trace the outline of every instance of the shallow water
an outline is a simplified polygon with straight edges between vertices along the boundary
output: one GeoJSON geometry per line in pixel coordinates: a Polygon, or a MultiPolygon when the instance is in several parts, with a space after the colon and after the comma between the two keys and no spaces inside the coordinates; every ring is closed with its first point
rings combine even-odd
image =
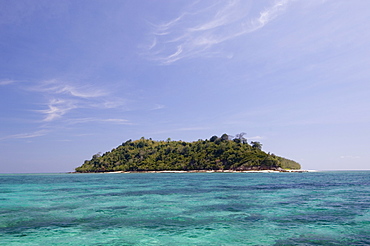
{"type": "Polygon", "coordinates": [[[278,173],[147,173],[123,174],[0,174],[0,245],[7,245],[370,245],[370,172],[359,172],[278,173]]]}

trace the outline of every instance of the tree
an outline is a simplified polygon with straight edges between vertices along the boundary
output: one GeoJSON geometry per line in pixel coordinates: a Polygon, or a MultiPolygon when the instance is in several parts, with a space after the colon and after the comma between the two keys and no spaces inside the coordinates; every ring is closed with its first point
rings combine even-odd
{"type": "Polygon", "coordinates": [[[235,139],[239,139],[241,143],[245,144],[246,142],[247,144],[247,140],[248,139],[244,138],[244,134],[245,135],[247,134],[245,132],[241,132],[243,133],[236,134],[235,139]]]}
{"type": "Polygon", "coordinates": [[[228,141],[229,139],[229,138],[228,134],[224,133],[221,137],[221,141],[228,141]]]}
{"type": "Polygon", "coordinates": [[[236,143],[241,143],[241,140],[239,138],[235,138],[232,140],[236,143]]]}
{"type": "Polygon", "coordinates": [[[215,135],[210,138],[210,142],[215,142],[215,139],[216,141],[218,137],[215,135]]]}
{"type": "Polygon", "coordinates": [[[262,149],[262,144],[260,142],[256,141],[252,141],[251,143],[252,147],[260,150],[262,149]]]}
{"type": "Polygon", "coordinates": [[[97,152],[99,153],[93,155],[92,158],[93,159],[99,159],[97,158],[101,157],[101,152],[97,152]]]}

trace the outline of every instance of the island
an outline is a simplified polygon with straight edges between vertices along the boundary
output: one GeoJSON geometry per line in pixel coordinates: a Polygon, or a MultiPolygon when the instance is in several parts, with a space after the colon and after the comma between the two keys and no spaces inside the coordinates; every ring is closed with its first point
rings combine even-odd
{"type": "Polygon", "coordinates": [[[195,172],[207,171],[228,172],[259,171],[269,170],[281,172],[292,170],[298,170],[301,168],[300,164],[292,160],[262,151],[262,144],[257,141],[248,142],[244,135],[246,133],[239,133],[234,138],[224,133],[221,137],[213,136],[208,139],[191,142],[179,141],[173,141],[169,138],[164,141],[158,141],[142,138],[134,141],[130,140],[126,141],[116,148],[101,155],[101,153],[93,155],[91,160],[87,160],[79,167],[74,170],[78,173],[105,172],[195,172]]]}

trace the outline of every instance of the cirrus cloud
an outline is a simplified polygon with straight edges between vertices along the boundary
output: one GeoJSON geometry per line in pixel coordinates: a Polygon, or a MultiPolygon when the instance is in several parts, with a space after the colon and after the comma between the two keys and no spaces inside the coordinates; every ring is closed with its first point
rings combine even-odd
{"type": "MultiPolygon", "coordinates": [[[[274,1],[267,7],[262,8],[258,16],[249,16],[249,11],[251,7],[249,1],[235,0],[219,1],[209,5],[200,7],[198,2],[182,12],[179,16],[167,22],[158,25],[152,24],[154,29],[151,35],[152,39],[151,43],[147,46],[149,57],[154,60],[158,61],[162,64],[168,65],[185,58],[189,58],[219,55],[220,51],[213,49],[220,44],[238,37],[255,31],[263,27],[283,13],[292,0],[280,0],[274,1]]],[[[233,57],[229,53],[226,57],[233,57]]]]}

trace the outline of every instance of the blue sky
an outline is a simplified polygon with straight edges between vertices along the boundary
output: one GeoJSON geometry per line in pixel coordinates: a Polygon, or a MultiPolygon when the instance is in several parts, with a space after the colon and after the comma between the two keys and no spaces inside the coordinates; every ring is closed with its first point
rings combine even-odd
{"type": "Polygon", "coordinates": [[[188,0],[95,1],[0,0],[0,173],[35,172],[59,172],[72,171],[95,153],[109,151],[129,139],[144,137],[159,140],[168,139],[190,141],[209,138],[214,135],[245,133],[248,141],[260,141],[265,151],[296,160],[306,169],[328,170],[333,169],[369,169],[370,107],[370,35],[369,26],[370,2],[359,0],[275,0],[194,1],[188,0]]]}

